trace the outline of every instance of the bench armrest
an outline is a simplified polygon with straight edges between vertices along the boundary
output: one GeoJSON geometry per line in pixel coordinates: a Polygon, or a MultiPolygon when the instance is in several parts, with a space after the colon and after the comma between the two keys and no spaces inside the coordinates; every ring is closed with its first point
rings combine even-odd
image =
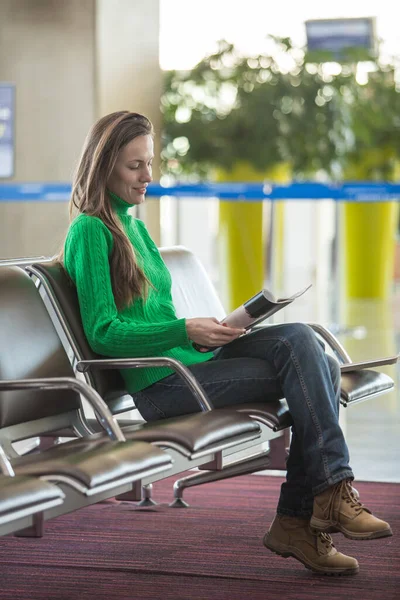
{"type": "Polygon", "coordinates": [[[34,263],[48,263],[53,261],[58,257],[54,256],[50,257],[46,256],[35,256],[33,257],[20,257],[4,259],[0,260],[0,267],[5,266],[19,266],[21,267],[25,266],[29,266],[34,263]]]}
{"type": "Polygon", "coordinates": [[[92,368],[107,369],[141,368],[158,366],[169,367],[175,371],[185,382],[195,397],[202,411],[205,412],[211,411],[213,407],[208,398],[204,390],[195,377],[188,368],[179,361],[175,359],[167,357],[150,357],[146,358],[108,359],[83,360],[78,361],[75,368],[80,372],[84,372],[92,368]]]}
{"type": "Polygon", "coordinates": [[[0,473],[1,473],[8,476],[14,477],[15,473],[10,461],[9,460],[1,445],[0,446],[0,473]]]}
{"type": "Polygon", "coordinates": [[[71,389],[83,395],[93,409],[103,427],[111,439],[119,441],[126,441],[124,436],[117,422],[113,417],[106,404],[98,393],[87,384],[77,379],[66,377],[57,377],[53,378],[5,380],[0,380],[0,391],[9,391],[29,389],[36,389],[40,390],[53,389],[71,389]]]}
{"type": "Polygon", "coordinates": [[[327,343],[330,348],[334,351],[338,358],[340,363],[351,363],[353,362],[349,355],[341,343],[337,339],[328,329],[323,326],[319,324],[313,323],[309,323],[309,326],[327,343]]]}

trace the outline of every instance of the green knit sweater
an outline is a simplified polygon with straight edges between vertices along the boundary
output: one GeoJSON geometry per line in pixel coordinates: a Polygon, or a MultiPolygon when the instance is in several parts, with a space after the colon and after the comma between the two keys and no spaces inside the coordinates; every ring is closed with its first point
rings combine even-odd
{"type": "MultiPolygon", "coordinates": [[[[171,276],[143,222],[129,215],[128,210],[132,206],[111,193],[113,206],[134,249],[136,258],[153,287],[149,286],[147,299],[137,298],[126,308],[118,310],[115,304],[111,283],[109,261],[113,245],[113,235],[99,218],[82,214],[76,217],[69,227],[64,250],[64,265],[77,289],[81,314],[84,330],[91,348],[98,354],[110,357],[129,358],[159,356],[173,357],[186,365],[207,361],[212,357],[212,353],[200,353],[194,349],[187,335],[185,319],[177,319],[171,296],[171,276]]],[[[171,374],[172,370],[167,367],[121,369],[128,392],[134,393],[171,374]]]]}

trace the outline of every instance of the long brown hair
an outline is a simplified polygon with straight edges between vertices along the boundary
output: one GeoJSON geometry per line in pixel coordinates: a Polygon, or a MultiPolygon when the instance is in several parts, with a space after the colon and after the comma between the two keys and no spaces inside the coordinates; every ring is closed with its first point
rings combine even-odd
{"type": "Polygon", "coordinates": [[[107,183],[114,168],[119,153],[124,146],[138,136],[153,135],[153,128],[151,122],[143,115],[126,111],[110,113],[96,122],[90,131],[85,141],[82,153],[73,180],[69,209],[71,220],[76,211],[100,218],[113,235],[113,247],[110,263],[111,279],[114,296],[117,307],[121,308],[130,304],[133,298],[146,295],[149,282],[137,262],[132,245],[126,235],[118,218],[114,212],[107,191],[107,183]]]}

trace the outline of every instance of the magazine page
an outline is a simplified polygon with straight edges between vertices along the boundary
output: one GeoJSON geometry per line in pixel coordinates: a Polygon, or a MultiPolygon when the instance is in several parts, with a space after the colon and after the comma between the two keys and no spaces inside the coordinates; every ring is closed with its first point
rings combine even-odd
{"type": "Polygon", "coordinates": [[[284,302],[291,302],[297,298],[301,296],[312,287],[312,284],[310,284],[304,288],[293,295],[287,298],[281,298],[277,299],[278,304],[279,303],[284,302]]]}
{"type": "MultiPolygon", "coordinates": [[[[225,324],[231,327],[238,328],[244,328],[247,332],[254,326],[281,310],[286,306],[305,293],[312,285],[312,283],[292,296],[276,300],[272,293],[267,290],[262,290],[243,304],[235,309],[223,319],[221,320],[221,324],[225,324]]],[[[192,344],[199,352],[205,352],[209,350],[215,350],[210,348],[200,347],[196,344],[192,344]]]]}
{"type": "Polygon", "coordinates": [[[253,325],[256,320],[254,317],[253,319],[242,304],[221,321],[222,324],[226,324],[230,327],[243,328],[247,329],[253,325]]]}
{"type": "Polygon", "coordinates": [[[399,359],[399,355],[395,355],[387,357],[374,359],[352,363],[341,364],[340,367],[342,373],[360,370],[367,369],[374,369],[374,368],[386,365],[392,365],[397,363],[399,359]]]}
{"type": "Polygon", "coordinates": [[[242,305],[237,308],[224,318],[221,322],[233,327],[242,327],[248,329],[271,316],[286,306],[305,293],[312,285],[312,283],[292,296],[284,299],[275,300],[273,295],[267,290],[262,290],[242,305]]]}

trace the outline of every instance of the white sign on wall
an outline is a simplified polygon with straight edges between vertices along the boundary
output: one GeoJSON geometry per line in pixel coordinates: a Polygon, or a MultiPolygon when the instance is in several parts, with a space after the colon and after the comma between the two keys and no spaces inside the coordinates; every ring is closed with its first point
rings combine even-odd
{"type": "Polygon", "coordinates": [[[14,176],[14,131],[15,109],[15,85],[0,82],[0,178],[8,178],[14,176]]]}

